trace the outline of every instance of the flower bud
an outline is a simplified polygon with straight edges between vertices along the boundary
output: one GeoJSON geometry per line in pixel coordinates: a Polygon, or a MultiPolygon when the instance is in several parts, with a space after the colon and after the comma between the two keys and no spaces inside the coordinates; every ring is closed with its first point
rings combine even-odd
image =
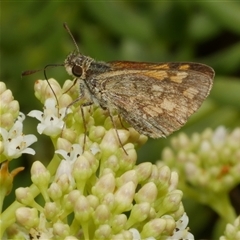
{"type": "Polygon", "coordinates": [[[53,182],[50,186],[47,191],[50,198],[54,201],[55,201],[59,200],[62,196],[63,195],[62,190],[59,184],[55,182],[53,182]]]}
{"type": "Polygon", "coordinates": [[[82,195],[80,191],[78,190],[72,190],[71,192],[64,196],[64,200],[63,204],[65,208],[66,211],[72,212],[74,205],[79,197],[82,195]]]}
{"type": "Polygon", "coordinates": [[[40,161],[35,161],[32,166],[31,171],[31,179],[33,183],[37,186],[44,196],[46,195],[45,193],[48,187],[50,179],[50,173],[40,161]]]}
{"type": "Polygon", "coordinates": [[[132,207],[132,203],[135,192],[135,188],[136,188],[135,184],[133,182],[129,182],[127,183],[118,189],[114,195],[115,195],[115,207],[116,205],[115,213],[121,213],[125,211],[127,211],[132,207]]]}
{"type": "Polygon", "coordinates": [[[120,161],[119,162],[120,169],[124,172],[128,170],[130,170],[135,166],[137,159],[137,154],[135,148],[134,150],[134,145],[131,143],[129,143],[125,145],[124,148],[127,153],[127,155],[121,148],[121,156],[119,158],[120,161]]]}
{"type": "Polygon", "coordinates": [[[64,138],[59,137],[57,140],[57,142],[56,149],[63,150],[67,152],[70,152],[72,149],[72,143],[64,138]]]}
{"type": "Polygon", "coordinates": [[[58,100],[59,104],[59,108],[65,108],[69,107],[69,106],[73,101],[73,99],[68,94],[64,93],[65,94],[62,94],[58,100]]]}
{"type": "Polygon", "coordinates": [[[117,172],[118,171],[120,166],[119,165],[119,161],[117,156],[113,154],[114,155],[110,155],[102,165],[105,167],[107,167],[111,169],[115,172],[117,172]]]}
{"type": "Polygon", "coordinates": [[[121,239],[128,240],[132,240],[133,238],[131,237],[133,237],[131,232],[126,230],[123,230],[121,233],[114,235],[111,237],[111,240],[117,240],[121,239]]]}
{"type": "Polygon", "coordinates": [[[95,232],[94,239],[112,239],[112,232],[111,227],[107,224],[103,224],[105,225],[100,225],[96,230],[95,232]]]}
{"type": "Polygon", "coordinates": [[[68,236],[63,239],[65,240],[77,240],[79,239],[74,236],[68,236]]]}
{"type": "Polygon", "coordinates": [[[74,208],[75,218],[82,224],[88,221],[91,216],[92,212],[92,209],[87,199],[87,198],[82,195],[77,199],[77,200],[74,206],[74,208]]]}
{"type": "Polygon", "coordinates": [[[111,215],[109,209],[107,205],[103,204],[102,204],[98,206],[97,207],[94,212],[93,215],[93,219],[95,224],[97,225],[101,225],[107,223],[111,215]]]}
{"type": "Polygon", "coordinates": [[[123,145],[127,140],[129,136],[129,134],[127,130],[117,130],[119,138],[118,140],[118,138],[116,134],[116,130],[114,129],[109,129],[111,130],[107,131],[100,144],[100,146],[104,151],[109,152],[115,152],[119,147],[119,140],[120,140],[123,145]]]}
{"type": "Polygon", "coordinates": [[[130,228],[132,225],[137,224],[143,221],[149,216],[150,210],[151,208],[150,203],[144,202],[145,203],[135,204],[133,207],[131,211],[130,217],[129,217],[127,225],[127,228],[130,228]]]}
{"type": "Polygon", "coordinates": [[[109,193],[113,193],[113,192],[115,188],[115,179],[112,173],[107,173],[109,174],[104,175],[101,177],[99,179],[96,183],[94,187],[93,185],[92,191],[94,195],[98,196],[99,199],[102,199],[105,195],[109,193]]]}
{"type": "Polygon", "coordinates": [[[27,187],[25,188],[21,187],[15,190],[15,192],[17,201],[25,205],[31,206],[33,204],[34,200],[34,198],[29,188],[27,187]]]}
{"type": "Polygon", "coordinates": [[[118,188],[119,187],[131,181],[136,185],[138,184],[138,182],[137,175],[135,170],[130,170],[124,173],[118,178],[116,180],[118,188]]]}
{"type": "Polygon", "coordinates": [[[93,209],[96,209],[99,204],[99,200],[98,197],[97,197],[93,195],[90,195],[86,196],[86,197],[90,205],[93,209]]]}
{"type": "Polygon", "coordinates": [[[183,192],[179,190],[174,190],[165,197],[161,205],[161,207],[160,212],[162,213],[161,215],[170,213],[176,211],[179,207],[181,203],[183,192]]]}
{"type": "Polygon", "coordinates": [[[137,203],[145,202],[152,203],[156,200],[158,192],[156,185],[152,182],[150,182],[146,184],[136,193],[134,198],[137,203]]]}
{"type": "Polygon", "coordinates": [[[38,212],[37,209],[33,208],[23,207],[21,207],[17,209],[15,213],[17,222],[23,226],[28,229],[32,228],[36,228],[38,226],[39,222],[38,212]]]}
{"type": "Polygon", "coordinates": [[[115,232],[120,232],[124,229],[125,229],[127,221],[127,218],[125,214],[116,214],[118,215],[114,215],[111,222],[112,230],[115,232]]]}
{"type": "Polygon", "coordinates": [[[153,238],[160,236],[165,229],[166,225],[166,220],[160,218],[156,218],[156,219],[151,220],[145,224],[142,230],[141,235],[142,238],[155,237],[153,238]]]}
{"type": "Polygon", "coordinates": [[[68,224],[64,224],[60,222],[56,222],[58,223],[54,223],[53,226],[53,233],[56,238],[59,237],[63,238],[70,234],[70,226],[68,224]]]}
{"type": "Polygon", "coordinates": [[[46,202],[44,208],[44,214],[46,218],[46,219],[51,220],[55,219],[58,215],[60,212],[60,210],[56,203],[57,202],[46,202]]]}
{"type": "Polygon", "coordinates": [[[152,163],[148,162],[143,162],[145,163],[142,163],[136,166],[135,168],[138,178],[139,183],[141,183],[145,181],[150,177],[152,170],[152,163]]]}
{"type": "Polygon", "coordinates": [[[73,175],[77,185],[77,188],[82,191],[83,191],[87,180],[91,177],[92,173],[92,171],[89,163],[85,156],[81,155],[82,156],[79,156],[75,162],[73,167],[72,174],[73,175]]]}
{"type": "Polygon", "coordinates": [[[107,193],[104,197],[102,201],[102,203],[107,205],[109,208],[109,209],[113,210],[115,207],[115,197],[113,193],[107,193]]]}
{"type": "Polygon", "coordinates": [[[92,140],[94,142],[100,143],[105,134],[106,131],[104,127],[102,126],[92,126],[90,129],[89,137],[91,141],[92,140]]]}

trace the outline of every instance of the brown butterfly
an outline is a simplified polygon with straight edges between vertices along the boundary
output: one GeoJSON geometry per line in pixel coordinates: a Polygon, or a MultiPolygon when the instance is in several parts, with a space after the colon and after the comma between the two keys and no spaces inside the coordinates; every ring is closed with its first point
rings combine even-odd
{"type": "Polygon", "coordinates": [[[98,103],[103,109],[108,109],[110,113],[115,111],[133,127],[140,133],[144,134],[152,138],[159,138],[168,135],[182,127],[186,123],[188,119],[201,105],[209,93],[213,84],[214,71],[211,67],[198,63],[191,63],[187,62],[183,63],[157,63],[135,62],[123,61],[103,62],[99,62],[78,52],[73,52],[67,58],[64,64],[68,73],[74,76],[79,83],[80,87],[80,94],[79,99],[84,98],[87,100],[84,106],[90,105],[94,102],[98,103]]]}

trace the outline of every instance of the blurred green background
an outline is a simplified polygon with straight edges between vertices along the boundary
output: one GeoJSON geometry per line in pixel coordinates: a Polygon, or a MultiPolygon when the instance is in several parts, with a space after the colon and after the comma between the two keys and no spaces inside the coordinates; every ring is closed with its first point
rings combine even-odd
{"type": "MultiPolygon", "coordinates": [[[[230,130],[240,125],[240,1],[215,2],[173,1],[66,1],[59,2],[53,1],[27,1],[21,2],[1,1],[1,20],[0,24],[1,42],[1,60],[0,79],[5,82],[12,91],[14,96],[20,103],[22,112],[26,114],[33,109],[41,109],[42,107],[34,97],[33,86],[36,79],[44,79],[43,72],[28,76],[21,79],[21,71],[39,69],[50,63],[63,63],[68,53],[75,49],[73,43],[63,26],[66,21],[75,38],[82,53],[102,61],[121,60],[160,62],[189,61],[205,63],[213,67],[216,73],[213,89],[208,99],[182,130],[189,134],[195,131],[201,131],[208,127],[215,128],[220,125],[224,125],[230,130]]],[[[30,177],[23,175],[28,172],[33,160],[38,159],[47,164],[53,153],[47,137],[39,136],[35,130],[37,121],[27,118],[24,133],[35,133],[41,143],[33,145],[37,152],[35,156],[24,156],[22,163],[13,160],[11,167],[22,165],[26,166],[26,171],[18,176],[15,187],[19,185],[28,186],[30,177]]],[[[194,203],[188,202],[190,225],[196,237],[207,238],[212,232],[213,222],[218,217],[210,211],[198,209],[199,213],[198,219],[193,220],[196,216],[196,209],[194,203]],[[192,211],[195,217],[191,218],[192,211]]],[[[169,139],[151,140],[139,150],[139,161],[155,161],[161,157],[161,149],[169,144],[169,139]]],[[[48,77],[53,77],[63,83],[68,76],[63,67],[47,70],[48,77]]],[[[12,201],[15,195],[11,195],[6,201],[12,201]]]]}

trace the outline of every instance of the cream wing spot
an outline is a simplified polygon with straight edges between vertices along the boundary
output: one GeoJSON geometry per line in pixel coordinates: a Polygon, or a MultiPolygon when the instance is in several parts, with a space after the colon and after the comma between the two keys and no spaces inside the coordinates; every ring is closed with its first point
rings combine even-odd
{"type": "Polygon", "coordinates": [[[188,73],[186,72],[179,72],[174,76],[170,76],[170,80],[177,83],[182,83],[183,79],[187,77],[188,75],[188,73]]]}
{"type": "Polygon", "coordinates": [[[167,76],[168,78],[168,75],[166,71],[159,71],[153,70],[149,70],[141,74],[145,74],[144,75],[149,77],[154,78],[159,81],[163,81],[167,76]]]}
{"type": "Polygon", "coordinates": [[[168,111],[173,111],[173,110],[176,106],[177,105],[173,102],[166,99],[165,98],[161,104],[161,108],[162,108],[168,111]]]}
{"type": "Polygon", "coordinates": [[[151,90],[152,94],[150,98],[153,99],[157,97],[160,98],[164,92],[164,88],[161,86],[155,84],[151,86],[151,90]]]}
{"type": "Polygon", "coordinates": [[[181,65],[179,68],[179,70],[187,70],[191,67],[190,66],[189,64],[183,64],[185,65],[181,65]]]}
{"type": "Polygon", "coordinates": [[[184,91],[183,94],[184,96],[190,99],[193,99],[199,92],[200,91],[195,88],[190,87],[184,91]]]}
{"type": "Polygon", "coordinates": [[[148,106],[143,107],[143,109],[146,113],[146,114],[151,116],[152,117],[156,117],[163,113],[163,110],[161,108],[150,105],[146,105],[148,106]]]}
{"type": "Polygon", "coordinates": [[[151,90],[153,91],[157,91],[157,92],[161,91],[162,92],[163,91],[163,87],[155,84],[151,86],[151,90]]]}

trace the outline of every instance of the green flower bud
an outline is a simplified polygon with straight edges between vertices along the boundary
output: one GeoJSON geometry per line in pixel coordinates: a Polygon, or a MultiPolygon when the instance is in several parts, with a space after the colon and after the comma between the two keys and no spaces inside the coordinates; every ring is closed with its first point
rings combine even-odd
{"type": "Polygon", "coordinates": [[[142,238],[153,237],[157,237],[161,235],[164,231],[166,226],[166,221],[165,219],[157,218],[152,220],[151,220],[145,224],[141,233],[142,238]]]}
{"type": "Polygon", "coordinates": [[[116,185],[119,187],[123,185],[128,182],[132,181],[136,186],[138,183],[137,175],[135,170],[130,170],[124,173],[118,178],[116,180],[116,185]]]}
{"type": "Polygon", "coordinates": [[[28,187],[26,188],[21,187],[15,190],[15,192],[17,201],[25,205],[32,206],[33,202],[34,202],[34,198],[29,188],[28,187]]]}
{"type": "Polygon", "coordinates": [[[113,240],[117,240],[121,239],[128,240],[132,240],[132,233],[129,231],[125,231],[127,230],[123,231],[119,234],[114,235],[110,238],[113,240]]]}
{"type": "Polygon", "coordinates": [[[148,182],[150,183],[147,183],[136,193],[134,198],[137,203],[139,203],[146,202],[151,204],[152,203],[156,200],[158,192],[156,185],[152,182],[148,182]]]}
{"type": "Polygon", "coordinates": [[[48,189],[48,194],[50,198],[54,201],[59,200],[61,198],[63,194],[60,184],[59,184],[55,182],[53,182],[48,189]]]}
{"type": "Polygon", "coordinates": [[[160,206],[161,206],[161,209],[159,209],[159,216],[163,216],[162,215],[171,213],[177,211],[177,209],[178,209],[182,199],[182,195],[183,195],[182,191],[178,190],[174,190],[166,196],[163,200],[163,201],[160,206]]]}
{"type": "Polygon", "coordinates": [[[73,210],[74,206],[74,205],[81,195],[82,195],[80,191],[78,190],[72,190],[72,191],[68,193],[68,194],[64,196],[64,200],[63,204],[65,208],[66,211],[71,212],[73,210]]]}
{"type": "Polygon", "coordinates": [[[143,221],[149,217],[149,215],[151,207],[150,203],[146,202],[138,204],[135,204],[133,207],[131,211],[131,213],[127,223],[127,228],[129,228],[135,224],[137,224],[143,221]]]}
{"type": "Polygon", "coordinates": [[[115,188],[115,179],[112,173],[107,173],[109,174],[104,175],[101,177],[99,179],[96,183],[95,186],[93,186],[92,190],[93,194],[97,196],[100,199],[102,199],[105,195],[109,193],[113,193],[113,192],[115,188]]]}
{"type": "Polygon", "coordinates": [[[39,222],[38,213],[37,209],[33,208],[23,207],[21,207],[17,209],[15,213],[16,217],[16,221],[27,229],[34,228],[36,228],[38,226],[39,222]]]}
{"type": "Polygon", "coordinates": [[[236,239],[240,239],[240,216],[238,217],[237,217],[233,223],[233,224],[228,223],[226,226],[226,228],[224,232],[224,235],[220,237],[220,240],[227,240],[236,239]]]}
{"type": "Polygon", "coordinates": [[[116,214],[118,215],[114,215],[111,221],[112,230],[114,233],[121,232],[124,228],[125,230],[125,228],[127,221],[127,216],[124,214],[116,214]]]}
{"type": "Polygon", "coordinates": [[[40,161],[35,161],[32,166],[31,171],[31,179],[33,183],[37,186],[45,198],[46,199],[48,199],[47,193],[46,192],[49,184],[50,178],[51,177],[49,172],[45,167],[40,161]]]}
{"type": "Polygon", "coordinates": [[[145,163],[142,163],[136,166],[135,168],[138,178],[139,183],[141,183],[145,181],[150,177],[152,170],[152,163],[148,162],[143,162],[145,163]]]}
{"type": "Polygon", "coordinates": [[[63,238],[70,234],[70,229],[69,225],[61,223],[62,222],[56,222],[58,223],[54,223],[53,226],[53,233],[55,237],[58,237],[63,238]]]}
{"type": "Polygon", "coordinates": [[[112,233],[111,227],[107,224],[105,224],[100,226],[96,229],[94,237],[94,239],[111,239],[112,233]]]}
{"type": "Polygon", "coordinates": [[[101,225],[107,223],[110,218],[111,214],[110,215],[110,211],[107,205],[103,204],[102,204],[98,206],[97,207],[95,210],[93,214],[93,219],[95,224],[97,225],[101,225]]]}
{"type": "Polygon", "coordinates": [[[46,202],[44,208],[44,214],[46,217],[46,219],[51,220],[55,220],[55,219],[58,215],[60,212],[59,205],[58,207],[56,202],[46,202]]]}
{"type": "Polygon", "coordinates": [[[130,210],[132,206],[132,201],[135,193],[135,189],[136,187],[134,183],[133,182],[129,182],[127,183],[118,189],[114,195],[115,195],[115,207],[116,205],[115,213],[119,213],[130,210]]]}
{"type": "Polygon", "coordinates": [[[105,128],[102,126],[92,126],[90,129],[90,131],[89,136],[90,140],[95,142],[100,143],[102,139],[106,132],[105,128]]]}
{"type": "Polygon", "coordinates": [[[92,209],[86,197],[82,195],[77,199],[77,200],[74,206],[75,217],[80,224],[87,222],[91,216],[92,212],[92,209]]]}
{"type": "Polygon", "coordinates": [[[89,179],[92,174],[92,170],[90,166],[89,162],[86,158],[86,157],[82,155],[77,158],[77,159],[74,163],[73,169],[72,172],[73,175],[77,185],[77,188],[82,191],[83,191],[87,180],[89,179]]]}

